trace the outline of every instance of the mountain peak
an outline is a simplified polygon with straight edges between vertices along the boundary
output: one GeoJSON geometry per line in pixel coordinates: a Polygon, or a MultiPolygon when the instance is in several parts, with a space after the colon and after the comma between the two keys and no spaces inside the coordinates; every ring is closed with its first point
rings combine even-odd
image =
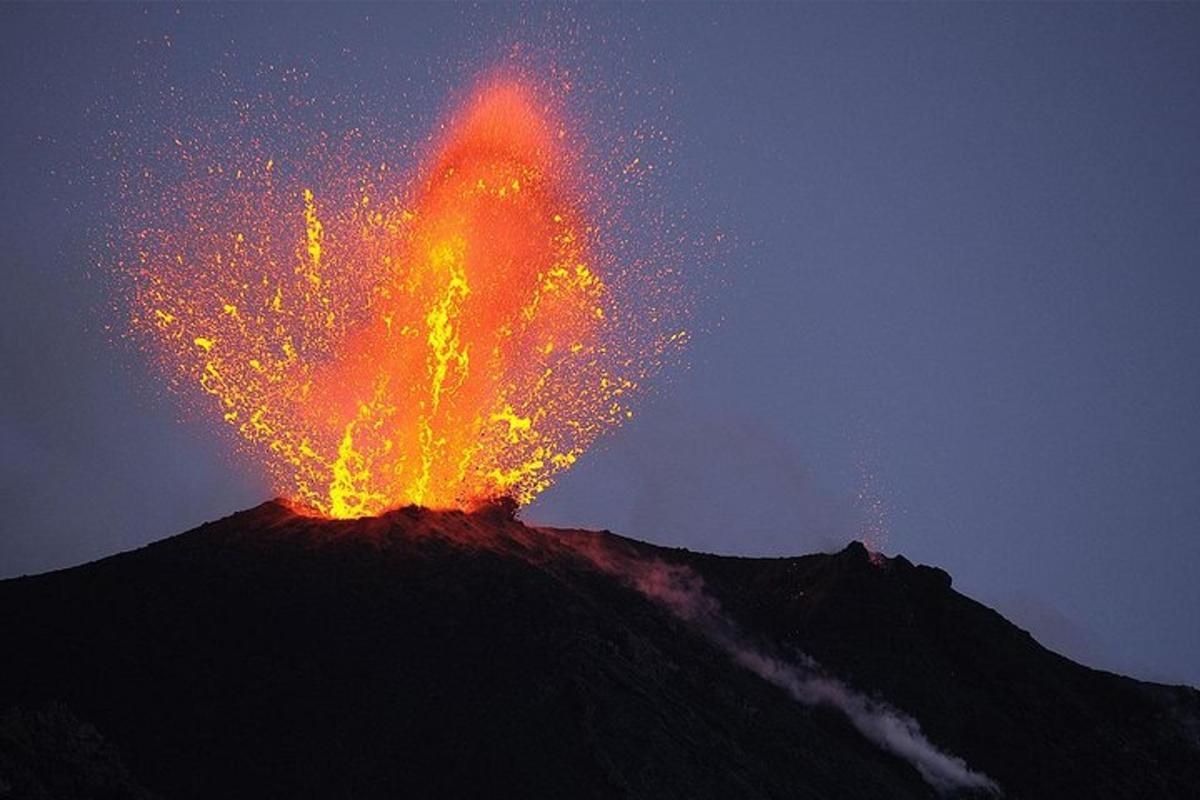
{"type": "Polygon", "coordinates": [[[1189,797],[1200,778],[1194,733],[1200,697],[1193,689],[1156,686],[1088,669],[1049,652],[993,611],[953,591],[945,571],[871,553],[860,541],[835,554],[766,559],[724,557],[663,548],[607,533],[530,527],[497,508],[467,513],[410,507],[359,520],[321,520],[280,501],[271,501],[135,551],[50,574],[0,582],[0,714],[25,726],[9,737],[0,724],[0,765],[58,764],[19,773],[46,786],[75,769],[78,786],[117,764],[153,794],[175,798],[218,796],[493,796],[497,790],[530,796],[633,797],[930,797],[944,791],[985,795],[997,787],[1014,796],[1189,797]],[[104,738],[103,761],[70,760],[81,725],[104,738]],[[40,719],[71,721],[31,731],[40,719]],[[35,754],[12,743],[40,741],[35,754]]]}
{"type": "Polygon", "coordinates": [[[839,554],[845,558],[855,560],[870,560],[871,552],[863,542],[858,540],[851,540],[839,554]]]}

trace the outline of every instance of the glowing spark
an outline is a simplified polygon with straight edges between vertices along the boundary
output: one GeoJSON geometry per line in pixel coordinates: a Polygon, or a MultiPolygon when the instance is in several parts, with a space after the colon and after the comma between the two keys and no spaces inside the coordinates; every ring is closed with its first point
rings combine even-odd
{"type": "MultiPolygon", "coordinates": [[[[166,196],[157,216],[187,220],[171,229],[146,226],[139,234],[132,326],[155,346],[178,388],[198,393],[268,469],[281,493],[335,518],[364,516],[408,503],[466,508],[504,493],[527,503],[574,463],[597,437],[631,416],[630,395],[688,335],[683,329],[661,334],[622,306],[629,298],[609,285],[614,266],[598,245],[598,222],[590,217],[589,178],[567,147],[565,128],[521,82],[487,83],[452,117],[425,164],[407,185],[384,168],[305,186],[290,185],[283,155],[215,167],[166,196]]],[[[189,147],[189,163],[201,164],[205,154],[189,147]]]]}

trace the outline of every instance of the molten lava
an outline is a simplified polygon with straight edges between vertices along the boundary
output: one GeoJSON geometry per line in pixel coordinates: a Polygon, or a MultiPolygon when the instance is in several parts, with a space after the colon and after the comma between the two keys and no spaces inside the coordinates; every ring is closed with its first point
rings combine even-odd
{"type": "Polygon", "coordinates": [[[371,175],[340,176],[320,187],[302,184],[269,158],[254,164],[208,166],[203,176],[164,195],[156,223],[138,231],[133,324],[180,388],[235,428],[247,450],[267,468],[280,492],[330,517],[364,517],[404,504],[467,508],[502,495],[526,503],[550,485],[600,435],[632,415],[630,400],[667,352],[684,344],[684,330],[655,330],[608,280],[615,267],[604,254],[601,226],[590,217],[588,174],[564,144],[564,127],[520,81],[492,81],[484,85],[450,118],[415,177],[394,186],[385,164],[371,175]]]}

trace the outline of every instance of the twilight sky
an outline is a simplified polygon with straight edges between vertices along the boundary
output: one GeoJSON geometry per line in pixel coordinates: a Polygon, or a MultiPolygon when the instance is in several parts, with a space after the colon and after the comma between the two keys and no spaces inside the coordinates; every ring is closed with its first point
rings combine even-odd
{"type": "Polygon", "coordinates": [[[201,91],[218,66],[248,78],[263,66],[301,67],[317,92],[353,96],[400,136],[419,137],[447,100],[508,39],[557,40],[566,24],[583,80],[626,91],[606,131],[658,115],[675,142],[665,203],[689,214],[689,230],[729,234],[702,292],[690,365],[525,514],[533,522],[604,527],[650,541],[729,553],[796,554],[869,536],[887,552],[948,568],[960,590],[990,604],[1070,657],[1143,677],[1200,684],[1200,310],[1200,6],[584,6],[560,15],[540,7],[312,6],[7,6],[0,9],[0,338],[0,577],[68,566],[148,542],[261,501],[270,492],[202,422],[179,422],[177,406],[152,388],[146,365],[113,343],[104,328],[112,298],[97,266],[112,213],[101,144],[157,86],[176,86],[198,112],[221,97],[201,91]]]}

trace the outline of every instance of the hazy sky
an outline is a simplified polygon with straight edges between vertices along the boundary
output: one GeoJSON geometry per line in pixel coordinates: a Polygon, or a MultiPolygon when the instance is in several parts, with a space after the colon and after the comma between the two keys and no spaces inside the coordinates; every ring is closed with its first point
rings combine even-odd
{"type": "Polygon", "coordinates": [[[585,6],[560,15],[514,7],[328,6],[5,6],[0,11],[0,275],[0,518],[0,577],[70,565],[151,541],[265,499],[265,483],[227,458],[228,443],[197,423],[180,424],[176,406],[150,389],[144,364],[112,344],[102,328],[111,299],[95,273],[112,197],[98,146],[155,81],[176,85],[185,97],[219,66],[251,76],[258,65],[301,66],[319,91],[361,94],[383,124],[396,97],[398,135],[420,136],[413,118],[435,119],[444,101],[508,36],[570,22],[584,81],[646,91],[613,115],[660,113],[675,142],[666,203],[689,211],[693,231],[727,231],[729,242],[699,305],[691,366],[527,512],[534,521],[606,527],[647,540],[731,553],[794,554],[870,535],[887,551],[948,568],[959,589],[990,603],[1071,656],[1138,675],[1200,684],[1200,369],[1200,7],[1179,5],[585,6]]]}

